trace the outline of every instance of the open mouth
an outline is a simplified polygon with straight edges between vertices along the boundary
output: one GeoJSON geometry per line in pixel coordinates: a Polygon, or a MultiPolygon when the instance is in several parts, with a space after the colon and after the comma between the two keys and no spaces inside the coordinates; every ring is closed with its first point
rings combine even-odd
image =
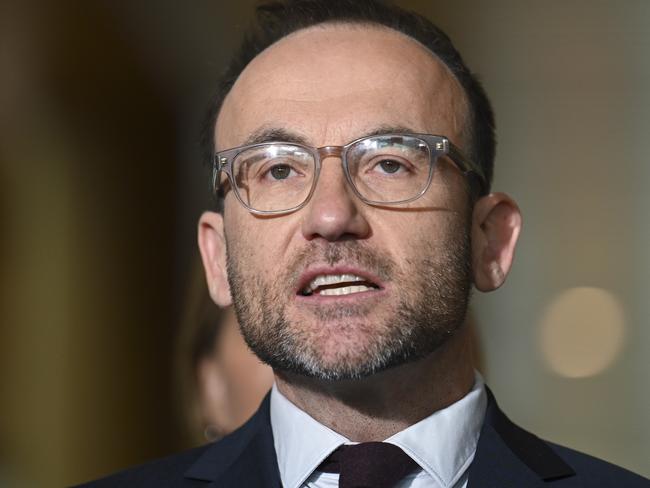
{"type": "Polygon", "coordinates": [[[299,293],[302,296],[311,296],[315,295],[326,296],[340,296],[371,291],[379,290],[380,287],[366,278],[352,274],[324,274],[315,276],[299,293]]]}

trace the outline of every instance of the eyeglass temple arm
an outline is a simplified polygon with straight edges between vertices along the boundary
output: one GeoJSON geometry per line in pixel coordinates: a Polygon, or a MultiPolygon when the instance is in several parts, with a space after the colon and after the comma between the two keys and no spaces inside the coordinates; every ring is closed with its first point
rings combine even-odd
{"type": "Polygon", "coordinates": [[[468,158],[453,144],[449,142],[447,154],[458,167],[462,171],[469,176],[475,176],[479,183],[481,195],[487,194],[489,189],[486,177],[481,167],[473,161],[468,158]]]}

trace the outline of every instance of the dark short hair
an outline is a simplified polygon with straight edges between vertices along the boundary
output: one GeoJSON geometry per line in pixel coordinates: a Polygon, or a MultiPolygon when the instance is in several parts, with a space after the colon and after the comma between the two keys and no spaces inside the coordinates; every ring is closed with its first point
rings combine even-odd
{"type": "MultiPolygon", "coordinates": [[[[483,192],[487,193],[491,184],[496,146],[494,114],[484,89],[474,73],[470,71],[446,34],[425,17],[380,0],[286,0],[265,2],[256,8],[255,23],[245,36],[238,52],[232,59],[222,76],[215,95],[212,100],[201,133],[202,154],[211,167],[214,153],[214,129],[219,112],[225,98],[244,69],[258,54],[279,40],[294,32],[320,24],[342,22],[384,26],[400,32],[418,41],[438,57],[454,75],[463,89],[469,106],[465,131],[468,141],[467,156],[482,168],[487,182],[483,192]]],[[[217,207],[221,211],[222,197],[217,197],[217,207]]]]}

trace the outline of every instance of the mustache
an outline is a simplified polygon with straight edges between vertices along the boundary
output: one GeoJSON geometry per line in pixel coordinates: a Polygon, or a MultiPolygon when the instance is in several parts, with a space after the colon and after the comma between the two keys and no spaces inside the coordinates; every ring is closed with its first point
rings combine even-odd
{"type": "Polygon", "coordinates": [[[324,263],[333,267],[339,264],[351,265],[368,271],[372,273],[383,281],[389,281],[395,274],[397,266],[393,259],[385,254],[372,249],[358,241],[352,240],[333,242],[311,242],[297,253],[288,268],[288,283],[297,284],[303,271],[312,263],[324,263]]]}

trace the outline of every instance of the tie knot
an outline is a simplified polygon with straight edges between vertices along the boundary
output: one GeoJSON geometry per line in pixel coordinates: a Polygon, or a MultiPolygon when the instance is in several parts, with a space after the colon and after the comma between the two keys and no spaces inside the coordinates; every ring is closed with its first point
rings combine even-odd
{"type": "Polygon", "coordinates": [[[369,442],[353,445],[343,445],[336,449],[317,469],[324,472],[340,473],[339,482],[339,488],[388,488],[392,487],[418,466],[401,448],[392,444],[380,442],[369,442]]]}

